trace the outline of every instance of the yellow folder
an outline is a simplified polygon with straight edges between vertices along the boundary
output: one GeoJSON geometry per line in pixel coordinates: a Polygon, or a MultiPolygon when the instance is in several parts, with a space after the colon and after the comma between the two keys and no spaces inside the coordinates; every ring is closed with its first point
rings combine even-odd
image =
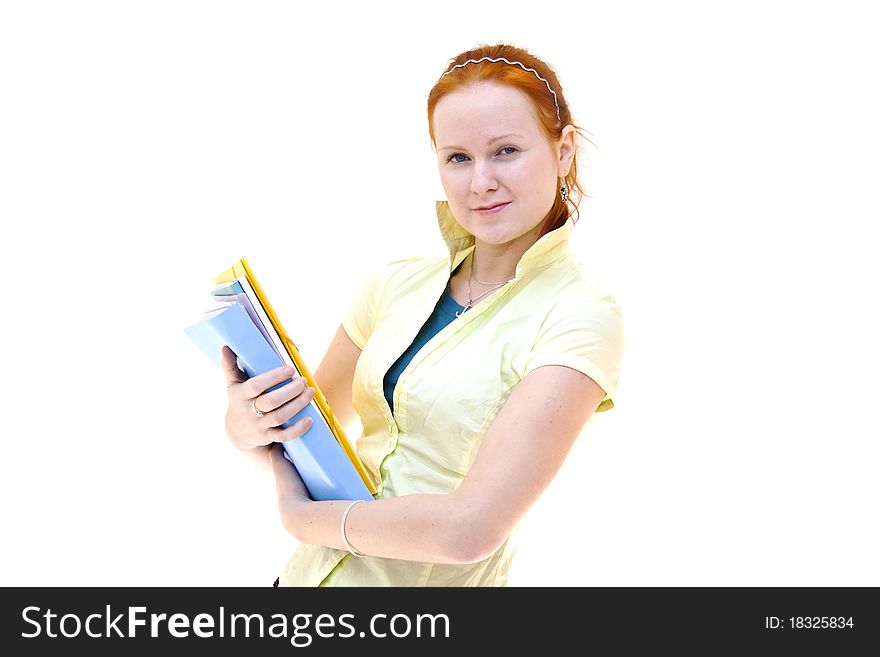
{"type": "Polygon", "coordinates": [[[377,494],[377,488],[372,481],[359,457],[347,438],[343,429],[335,417],[330,406],[305,363],[297,348],[284,329],[265,293],[243,257],[228,270],[213,279],[216,284],[231,283],[240,278],[246,278],[295,367],[306,380],[307,385],[313,387],[316,391],[314,401],[337,441],[343,449],[372,495],[377,494]]]}

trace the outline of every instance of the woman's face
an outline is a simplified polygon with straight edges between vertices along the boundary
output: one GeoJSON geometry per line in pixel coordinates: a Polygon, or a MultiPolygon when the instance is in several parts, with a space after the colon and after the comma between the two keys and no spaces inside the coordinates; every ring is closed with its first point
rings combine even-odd
{"type": "MultiPolygon", "coordinates": [[[[568,166],[563,167],[558,148],[547,139],[536,118],[531,100],[518,89],[495,83],[482,83],[444,95],[435,106],[433,121],[440,177],[452,212],[460,224],[480,241],[495,245],[508,244],[519,238],[533,242],[537,239],[541,224],[554,203],[559,178],[567,172],[568,166]]],[[[570,165],[570,157],[564,164],[570,165]]]]}

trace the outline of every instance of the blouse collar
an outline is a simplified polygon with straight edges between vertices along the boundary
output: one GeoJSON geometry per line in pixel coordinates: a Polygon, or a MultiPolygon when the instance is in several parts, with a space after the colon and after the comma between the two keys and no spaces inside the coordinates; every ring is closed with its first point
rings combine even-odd
{"type": "MultiPolygon", "coordinates": [[[[570,215],[564,224],[540,237],[521,257],[516,269],[515,277],[519,278],[530,270],[547,264],[558,258],[568,250],[568,240],[575,223],[570,215]]],[[[436,201],[436,210],[440,232],[448,248],[450,256],[450,274],[475,247],[475,237],[461,226],[455,218],[447,201],[436,201]]]]}

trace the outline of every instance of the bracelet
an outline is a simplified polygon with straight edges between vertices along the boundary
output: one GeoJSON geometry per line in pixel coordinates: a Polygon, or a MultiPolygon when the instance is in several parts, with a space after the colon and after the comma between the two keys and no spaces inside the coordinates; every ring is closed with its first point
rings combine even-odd
{"type": "Polygon", "coordinates": [[[348,515],[352,508],[359,503],[365,500],[355,500],[347,507],[342,516],[340,531],[343,544],[348,551],[354,556],[360,558],[366,556],[365,554],[357,551],[351,546],[346,537],[345,526],[348,515]]]}

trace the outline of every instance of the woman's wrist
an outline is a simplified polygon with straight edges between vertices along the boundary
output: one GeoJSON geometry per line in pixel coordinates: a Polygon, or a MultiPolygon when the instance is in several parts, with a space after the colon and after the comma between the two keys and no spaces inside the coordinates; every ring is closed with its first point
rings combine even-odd
{"type": "Polygon", "coordinates": [[[244,448],[236,446],[237,450],[246,456],[258,467],[262,470],[271,471],[271,464],[269,458],[270,445],[262,445],[250,448],[244,448]]]}

